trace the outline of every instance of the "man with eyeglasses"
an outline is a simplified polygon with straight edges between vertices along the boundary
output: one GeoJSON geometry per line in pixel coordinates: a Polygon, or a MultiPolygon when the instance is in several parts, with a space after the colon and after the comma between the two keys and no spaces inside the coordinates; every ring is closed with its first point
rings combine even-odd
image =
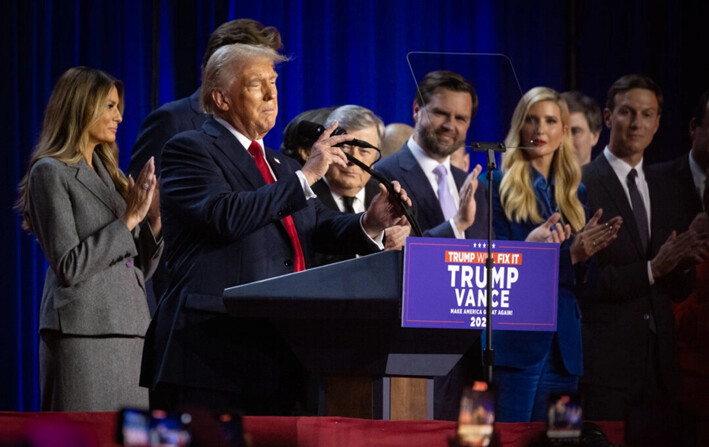
{"type": "MultiPolygon", "coordinates": [[[[349,161],[346,166],[331,164],[325,176],[311,187],[325,206],[342,212],[355,213],[363,213],[379,190],[378,182],[371,178],[370,174],[349,161]]],[[[365,141],[378,148],[384,132],[384,125],[381,119],[368,109],[357,105],[344,105],[332,111],[326,119],[327,128],[336,120],[340,128],[360,141],[365,141]]],[[[411,231],[407,220],[402,219],[400,224],[385,229],[385,249],[400,249],[411,231]]],[[[370,167],[379,160],[380,154],[377,149],[360,147],[346,144],[342,149],[365,164],[370,167]]],[[[350,258],[344,255],[318,254],[316,258],[316,265],[322,265],[350,258]]]]}

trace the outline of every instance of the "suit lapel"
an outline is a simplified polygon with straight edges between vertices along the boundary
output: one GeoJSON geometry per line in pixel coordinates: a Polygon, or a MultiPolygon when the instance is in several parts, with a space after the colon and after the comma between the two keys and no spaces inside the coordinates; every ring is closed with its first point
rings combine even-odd
{"type": "Polygon", "coordinates": [[[652,254],[656,253],[659,248],[665,241],[657,239],[666,232],[663,229],[664,223],[667,222],[666,216],[667,210],[660,206],[653,206],[654,203],[667,203],[661,199],[663,192],[662,188],[665,188],[669,185],[663,184],[657,179],[652,172],[645,170],[645,174],[650,196],[651,208],[650,212],[651,220],[650,250],[652,254]]]}
{"type": "Polygon", "coordinates": [[[98,155],[94,154],[94,161],[97,170],[92,169],[83,158],[74,166],[77,170],[76,175],[76,180],[84,186],[113,212],[116,217],[120,217],[125,212],[125,203],[120,199],[120,195],[114,190],[112,182],[110,188],[102,178],[102,176],[110,181],[110,177],[100,161],[98,155]]]}
{"type": "Polygon", "coordinates": [[[424,231],[433,227],[444,221],[444,217],[438,200],[425,174],[411,152],[407,145],[400,150],[399,165],[403,172],[402,179],[411,191],[407,194],[416,200],[418,209],[417,216],[420,221],[424,221],[421,229],[424,231]]]}
{"type": "Polygon", "coordinates": [[[235,137],[226,128],[210,117],[203,125],[204,131],[209,135],[215,138],[214,144],[220,152],[242,175],[251,185],[255,189],[266,185],[265,181],[261,175],[259,170],[251,156],[235,137]]]}
{"type": "MultiPolygon", "coordinates": [[[[634,214],[628,200],[627,195],[614,171],[603,154],[597,157],[596,165],[598,170],[600,183],[609,198],[601,203],[608,203],[612,202],[625,222],[623,226],[629,233],[638,252],[643,254],[642,244],[634,214]]],[[[605,220],[613,215],[607,214],[610,210],[604,209],[605,220]]]]}
{"type": "Polygon", "coordinates": [[[319,200],[324,204],[330,208],[339,211],[339,209],[335,201],[329,188],[323,179],[321,179],[311,186],[313,191],[317,195],[319,200]]]}
{"type": "Polygon", "coordinates": [[[284,176],[288,175],[292,172],[282,163],[281,156],[267,148],[265,149],[266,156],[266,160],[269,165],[276,176],[276,180],[284,176]]]}
{"type": "Polygon", "coordinates": [[[365,204],[364,202],[365,209],[369,207],[374,197],[380,192],[379,187],[379,182],[374,179],[370,179],[365,185],[365,204]]]}
{"type": "Polygon", "coordinates": [[[674,174],[680,183],[680,187],[683,188],[687,196],[687,205],[690,215],[686,216],[691,220],[698,213],[702,212],[703,208],[702,199],[697,192],[689,162],[689,152],[683,157],[681,158],[681,162],[674,174]]]}

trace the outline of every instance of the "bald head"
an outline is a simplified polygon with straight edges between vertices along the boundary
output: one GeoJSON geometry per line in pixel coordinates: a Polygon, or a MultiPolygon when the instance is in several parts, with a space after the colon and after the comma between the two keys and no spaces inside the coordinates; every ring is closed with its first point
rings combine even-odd
{"type": "Polygon", "coordinates": [[[410,137],[414,131],[414,128],[409,125],[401,123],[392,123],[386,126],[380,149],[383,158],[398,151],[410,137]]]}

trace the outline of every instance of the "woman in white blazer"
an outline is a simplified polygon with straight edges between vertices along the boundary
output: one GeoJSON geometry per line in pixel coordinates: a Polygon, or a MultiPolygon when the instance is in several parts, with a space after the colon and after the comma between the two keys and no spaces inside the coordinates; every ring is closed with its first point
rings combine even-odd
{"type": "Polygon", "coordinates": [[[118,166],[118,150],[115,140],[123,109],[123,84],[102,71],[83,67],[75,67],[64,73],[57,82],[50,97],[38,143],[29,163],[28,172],[20,184],[17,207],[22,215],[23,228],[35,234],[49,262],[40,310],[40,374],[43,410],[62,411],[114,411],[123,406],[148,407],[147,391],[138,387],[139,370],[144,336],[150,320],[143,283],[152,274],[162,251],[161,224],[153,159],[147,163],[136,180],[126,178],[118,166]]]}

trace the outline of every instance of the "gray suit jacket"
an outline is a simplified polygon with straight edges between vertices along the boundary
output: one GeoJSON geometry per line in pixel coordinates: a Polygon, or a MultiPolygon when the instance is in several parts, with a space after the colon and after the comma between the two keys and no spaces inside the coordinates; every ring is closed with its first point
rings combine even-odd
{"type": "Polygon", "coordinates": [[[34,231],[50,265],[46,275],[40,313],[40,330],[55,330],[67,334],[92,336],[114,334],[144,336],[149,323],[149,313],[145,297],[144,282],[154,269],[162,251],[162,240],[156,241],[146,223],[130,232],[121,219],[126,205],[99,158],[94,156],[95,171],[82,159],[77,163],[66,163],[50,158],[41,159],[32,167],[29,183],[29,209],[34,231]]]}

